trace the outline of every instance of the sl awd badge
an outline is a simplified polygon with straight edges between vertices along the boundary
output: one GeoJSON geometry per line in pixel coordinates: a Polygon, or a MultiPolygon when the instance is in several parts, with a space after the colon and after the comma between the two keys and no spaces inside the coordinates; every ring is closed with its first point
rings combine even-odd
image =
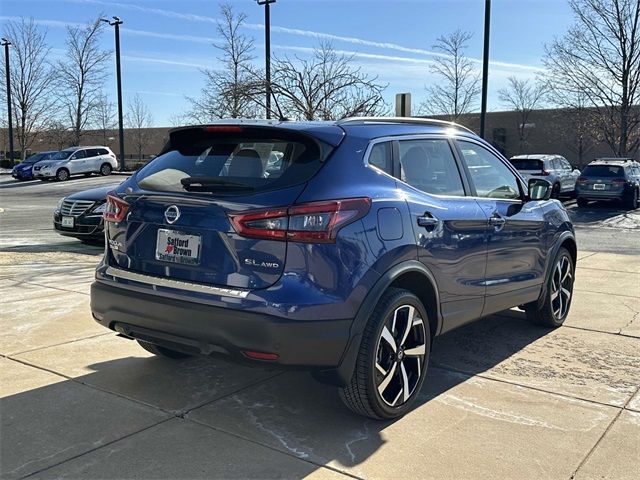
{"type": "Polygon", "coordinates": [[[180,212],[179,208],[175,205],[171,205],[165,210],[164,215],[165,219],[167,223],[172,224],[176,222],[180,217],[180,212]]]}

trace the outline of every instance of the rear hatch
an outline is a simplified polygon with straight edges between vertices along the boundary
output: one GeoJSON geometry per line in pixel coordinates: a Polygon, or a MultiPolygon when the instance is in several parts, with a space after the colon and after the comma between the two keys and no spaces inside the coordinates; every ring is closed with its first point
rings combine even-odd
{"type": "Polygon", "coordinates": [[[578,179],[577,183],[580,189],[585,190],[589,190],[595,192],[609,192],[613,193],[622,191],[626,182],[624,167],[617,165],[588,165],[583,171],[578,179]]]}
{"type": "Polygon", "coordinates": [[[541,176],[545,176],[549,174],[544,168],[544,161],[537,159],[519,159],[515,158],[510,160],[512,164],[519,172],[525,180],[529,180],[531,178],[541,176]]]}
{"type": "MultiPolygon", "coordinates": [[[[120,193],[109,204],[107,215],[120,217],[106,223],[109,247],[115,266],[135,272],[210,285],[246,288],[265,288],[276,282],[283,272],[287,246],[285,238],[255,238],[238,235],[231,221],[234,215],[249,212],[269,212],[270,218],[279,211],[286,212],[303,190],[308,181],[321,167],[335,146],[291,129],[261,126],[214,126],[183,129],[172,132],[170,139],[162,154],[141,170],[127,183],[132,191],[120,193]]],[[[343,132],[336,126],[337,131],[334,144],[338,145],[343,132]]]]}

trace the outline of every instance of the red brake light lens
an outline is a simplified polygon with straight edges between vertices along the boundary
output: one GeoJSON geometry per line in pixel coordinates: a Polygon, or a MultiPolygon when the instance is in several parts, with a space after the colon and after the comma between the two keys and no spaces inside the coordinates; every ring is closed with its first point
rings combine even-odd
{"type": "Polygon", "coordinates": [[[208,133],[240,133],[244,130],[240,126],[226,125],[220,125],[218,126],[207,126],[203,127],[203,130],[208,133]]]}
{"type": "Polygon", "coordinates": [[[620,184],[624,184],[628,182],[627,181],[625,178],[614,178],[612,181],[612,183],[620,184]]]}
{"type": "Polygon", "coordinates": [[[343,227],[367,215],[372,201],[368,198],[349,199],[317,202],[293,206],[287,209],[279,209],[249,212],[244,214],[231,215],[230,218],[238,234],[246,237],[316,243],[326,243],[335,241],[338,231],[343,227]]]}
{"type": "Polygon", "coordinates": [[[129,209],[129,204],[123,200],[116,196],[112,194],[108,194],[107,199],[105,211],[103,217],[105,221],[116,222],[121,222],[124,218],[129,209]]]}
{"type": "Polygon", "coordinates": [[[588,183],[588,179],[585,177],[580,176],[577,180],[577,183],[581,184],[585,184],[588,183]]]}

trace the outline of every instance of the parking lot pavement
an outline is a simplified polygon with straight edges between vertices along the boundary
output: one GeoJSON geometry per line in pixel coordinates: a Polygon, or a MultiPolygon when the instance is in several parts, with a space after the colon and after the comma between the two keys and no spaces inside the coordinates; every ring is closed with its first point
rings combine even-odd
{"type": "MultiPolygon", "coordinates": [[[[50,217],[30,212],[36,220],[21,219],[9,206],[10,222],[0,215],[3,238],[0,247],[0,286],[3,300],[0,322],[0,464],[2,478],[349,478],[436,478],[555,479],[636,478],[640,465],[640,256],[579,251],[574,304],[565,326],[553,331],[530,325],[519,310],[510,310],[451,332],[437,339],[419,407],[396,422],[376,422],[355,416],[344,408],[333,388],[314,382],[307,373],[241,366],[218,358],[194,358],[176,361],[154,357],[133,343],[99,327],[90,319],[88,289],[102,249],[59,237],[49,230],[50,217]],[[10,224],[13,234],[4,239],[4,226],[10,224]]],[[[27,188],[52,190],[27,197],[27,205],[47,205],[59,186],[44,184],[27,188]]],[[[105,179],[83,179],[81,188],[105,179]]]]}

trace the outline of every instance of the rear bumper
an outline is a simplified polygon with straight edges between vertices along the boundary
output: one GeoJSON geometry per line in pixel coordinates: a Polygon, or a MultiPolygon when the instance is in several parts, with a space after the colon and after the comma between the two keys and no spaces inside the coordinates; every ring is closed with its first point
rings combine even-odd
{"type": "Polygon", "coordinates": [[[619,200],[624,199],[626,195],[626,191],[605,191],[589,190],[577,189],[577,197],[589,200],[619,200]]]}
{"type": "Polygon", "coordinates": [[[134,338],[138,338],[179,350],[202,354],[223,353],[241,359],[246,357],[243,352],[249,351],[278,354],[278,360],[272,363],[288,366],[304,367],[310,369],[324,369],[338,367],[350,337],[351,319],[327,320],[293,320],[279,316],[243,310],[238,302],[238,309],[225,308],[135,291],[96,281],[91,286],[91,308],[95,320],[102,325],[134,338]]]}

